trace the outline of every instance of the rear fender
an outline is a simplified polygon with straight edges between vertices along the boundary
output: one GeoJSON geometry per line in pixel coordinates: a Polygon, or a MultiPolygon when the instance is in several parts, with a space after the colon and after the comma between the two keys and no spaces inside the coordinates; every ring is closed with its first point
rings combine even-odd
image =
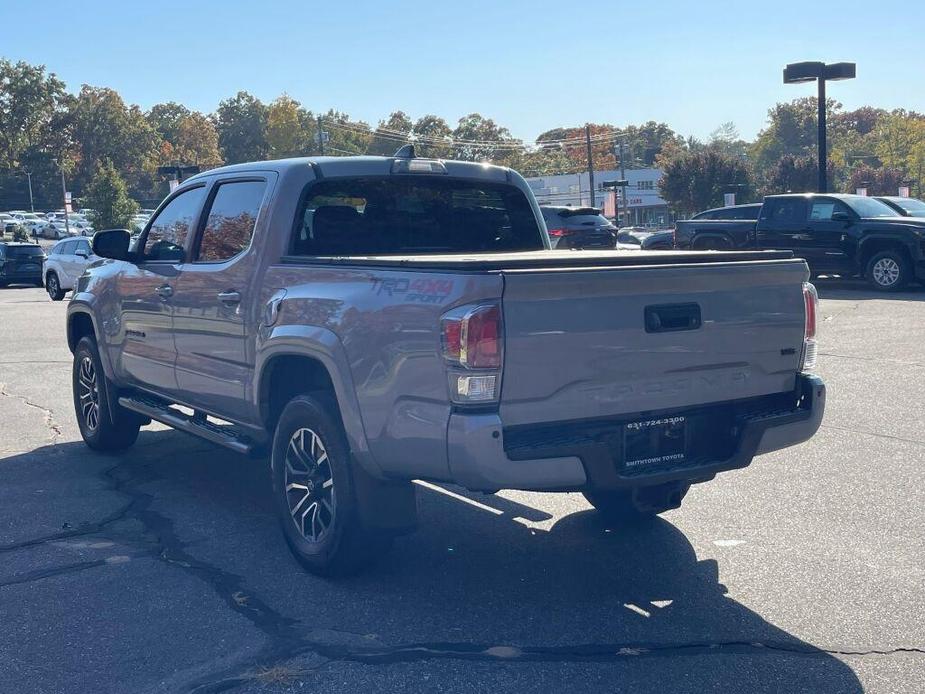
{"type": "Polygon", "coordinates": [[[272,328],[266,338],[259,342],[255,362],[255,378],[252,395],[254,405],[261,421],[266,421],[268,413],[260,395],[263,390],[263,380],[268,374],[267,366],[273,358],[281,356],[301,356],[316,360],[324,366],[331,380],[349,446],[354,458],[370,474],[376,477],[382,477],[381,469],[372,458],[345,350],[336,334],[325,328],[306,325],[285,325],[272,328]]]}

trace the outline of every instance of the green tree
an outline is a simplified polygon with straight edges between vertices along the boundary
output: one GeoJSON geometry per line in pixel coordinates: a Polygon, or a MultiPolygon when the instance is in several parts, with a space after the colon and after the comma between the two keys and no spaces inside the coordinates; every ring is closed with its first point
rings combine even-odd
{"type": "Polygon", "coordinates": [[[735,157],[743,161],[747,160],[749,144],[740,137],[738,130],[733,122],[725,122],[719,126],[710,134],[709,147],[726,155],[735,157]]]}
{"type": "Polygon", "coordinates": [[[159,157],[161,139],[137,106],[127,106],[117,92],[108,88],[96,88],[84,85],[73,104],[73,136],[78,148],[76,165],[72,175],[71,186],[79,195],[95,175],[101,162],[108,160],[125,179],[130,190],[140,194],[140,188],[147,188],[159,157]]]}
{"type": "Polygon", "coordinates": [[[386,156],[391,155],[401,146],[411,141],[411,135],[414,125],[410,118],[402,111],[394,111],[386,121],[380,121],[378,126],[371,139],[368,150],[369,154],[386,156]]]}
{"type": "Polygon", "coordinates": [[[24,62],[13,63],[0,58],[0,155],[6,168],[16,168],[20,163],[20,158],[27,149],[38,146],[49,133],[52,123],[63,108],[66,97],[64,84],[53,73],[47,74],[44,66],[32,66],[24,62]]]}
{"type": "Polygon", "coordinates": [[[189,108],[175,102],[168,102],[154,105],[145,115],[146,120],[162,139],[176,146],[181,122],[192,114],[189,108]]]}
{"type": "Polygon", "coordinates": [[[418,119],[413,126],[412,131],[416,144],[416,150],[420,156],[436,158],[449,158],[453,152],[451,144],[452,136],[452,131],[444,119],[432,114],[427,114],[418,119]]]}
{"type": "Polygon", "coordinates": [[[218,143],[218,134],[212,121],[199,112],[192,112],[180,120],[178,125],[175,146],[173,150],[173,158],[184,164],[195,164],[204,170],[222,165],[223,161],[218,143]]]}
{"type": "MultiPolygon", "coordinates": [[[[813,97],[804,97],[785,103],[779,103],[768,110],[768,126],[759,133],[757,139],[751,146],[749,154],[755,174],[759,181],[766,185],[779,160],[786,155],[796,157],[811,156],[815,155],[817,144],[817,99],[813,97]]],[[[827,122],[836,121],[842,105],[830,98],[827,102],[827,122]]]]}
{"type": "Polygon", "coordinates": [[[99,167],[88,188],[83,198],[84,204],[92,209],[89,219],[95,229],[128,228],[131,218],[138,210],[138,206],[135,201],[129,198],[125,182],[110,161],[104,161],[99,167]]]}
{"type": "MultiPolygon", "coordinates": [[[[784,155],[777,163],[772,172],[768,181],[768,194],[791,192],[799,193],[816,191],[818,186],[818,169],[816,156],[800,156],[784,155]]],[[[827,176],[830,183],[833,179],[835,166],[832,161],[828,162],[827,176]]]]}
{"type": "Polygon", "coordinates": [[[230,163],[265,160],[270,152],[266,137],[268,107],[246,91],[239,91],[235,97],[224,100],[219,104],[215,117],[215,123],[219,139],[219,144],[225,160],[230,163]]]}
{"type": "Polygon", "coordinates": [[[456,159],[471,161],[493,161],[505,152],[506,146],[520,144],[511,135],[508,129],[497,125],[492,119],[484,117],[477,113],[472,113],[458,120],[458,125],[452,134],[455,150],[454,155],[456,159]]]}
{"type": "Polygon", "coordinates": [[[735,191],[742,202],[751,199],[751,181],[746,167],[739,159],[709,149],[701,152],[686,152],[667,164],[659,184],[660,194],[677,213],[687,214],[723,204],[723,193],[735,191]]]}

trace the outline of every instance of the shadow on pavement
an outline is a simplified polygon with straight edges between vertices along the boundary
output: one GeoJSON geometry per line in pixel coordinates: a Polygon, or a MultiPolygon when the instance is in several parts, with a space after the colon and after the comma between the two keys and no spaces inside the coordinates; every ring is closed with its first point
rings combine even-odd
{"type": "Polygon", "coordinates": [[[821,276],[811,280],[817,289],[820,299],[871,300],[925,301],[925,286],[918,284],[911,284],[902,291],[898,292],[884,292],[875,290],[865,280],[856,278],[842,278],[831,276],[821,276]]]}
{"type": "MultiPolygon", "coordinates": [[[[398,540],[392,552],[364,575],[330,582],[303,572],[289,554],[273,516],[265,462],[248,460],[173,432],[143,432],[137,447],[116,458],[89,454],[81,443],[60,444],[0,460],[0,472],[44,475],[49,495],[88,476],[107,482],[105,492],[128,502],[114,511],[137,526],[136,547],[197,578],[266,638],[260,657],[228,665],[193,680],[195,684],[225,683],[256,667],[277,665],[306,652],[333,660],[380,664],[445,659],[497,662],[612,663],[614,677],[641,677],[647,691],[861,691],[855,672],[836,657],[774,625],[727,594],[715,559],[700,560],[687,537],[663,518],[632,529],[606,527],[593,511],[576,511],[541,529],[554,516],[542,509],[498,496],[420,488],[421,524],[418,532],[398,540]]],[[[87,640],[123,620],[131,639],[113,646],[112,660],[97,676],[111,682],[129,653],[156,647],[168,635],[155,623],[130,629],[134,605],[114,605],[94,623],[71,624],[66,613],[40,628],[65,634],[78,628],[87,640]]],[[[82,508],[67,531],[107,537],[106,515],[82,508]]],[[[29,498],[18,499],[17,522],[28,523],[42,512],[47,496],[30,508],[29,498]]],[[[142,670],[132,675],[161,683],[173,673],[142,670]]],[[[86,583],[113,569],[102,565],[79,575],[86,583]]],[[[33,583],[30,600],[43,601],[42,581],[33,583]]],[[[12,659],[41,659],[43,654],[19,652],[12,659]]],[[[195,623],[203,619],[192,605],[186,618],[195,623]]],[[[767,584],[768,599],[784,600],[767,584]]],[[[0,536],[0,549],[10,547],[6,533],[0,536]]],[[[492,683],[472,681],[476,690],[492,683]]],[[[121,542],[133,531],[121,528],[121,542]]],[[[203,652],[204,669],[212,657],[203,652]]]]}

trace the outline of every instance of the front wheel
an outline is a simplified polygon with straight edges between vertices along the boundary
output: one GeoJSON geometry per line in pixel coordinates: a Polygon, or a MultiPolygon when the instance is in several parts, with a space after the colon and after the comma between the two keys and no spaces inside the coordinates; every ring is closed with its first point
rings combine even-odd
{"type": "Polygon", "coordinates": [[[298,561],[310,572],[325,576],[343,575],[355,572],[372,561],[389,548],[391,537],[371,532],[362,522],[349,451],[341,425],[331,412],[334,405],[309,395],[299,395],[289,402],[281,414],[275,432],[271,456],[272,487],[282,531],[289,547],[298,561]]]}
{"type": "Polygon", "coordinates": [[[46,277],[45,288],[52,301],[61,301],[64,297],[66,292],[61,288],[59,280],[55,272],[49,272],[46,277]]]}
{"type": "Polygon", "coordinates": [[[875,254],[867,264],[866,276],[871,285],[876,289],[882,291],[898,291],[905,287],[911,278],[912,268],[908,260],[904,254],[895,250],[888,250],[875,254]]]}
{"type": "Polygon", "coordinates": [[[80,340],[74,353],[72,380],[73,397],[76,415],[81,435],[87,445],[92,449],[103,452],[121,451],[131,446],[137,439],[141,423],[140,418],[115,403],[110,406],[106,377],[103,371],[97,345],[91,337],[85,337],[80,340]]]}

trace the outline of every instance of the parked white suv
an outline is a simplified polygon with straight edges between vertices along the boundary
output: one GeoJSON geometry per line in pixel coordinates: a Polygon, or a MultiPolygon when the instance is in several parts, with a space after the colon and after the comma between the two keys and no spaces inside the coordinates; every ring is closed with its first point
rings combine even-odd
{"type": "Polygon", "coordinates": [[[98,259],[92,252],[89,240],[84,238],[69,238],[56,243],[49,252],[44,269],[44,280],[46,289],[52,300],[58,301],[64,298],[65,294],[76,286],[77,278],[82,274],[88,265],[98,259]]]}

